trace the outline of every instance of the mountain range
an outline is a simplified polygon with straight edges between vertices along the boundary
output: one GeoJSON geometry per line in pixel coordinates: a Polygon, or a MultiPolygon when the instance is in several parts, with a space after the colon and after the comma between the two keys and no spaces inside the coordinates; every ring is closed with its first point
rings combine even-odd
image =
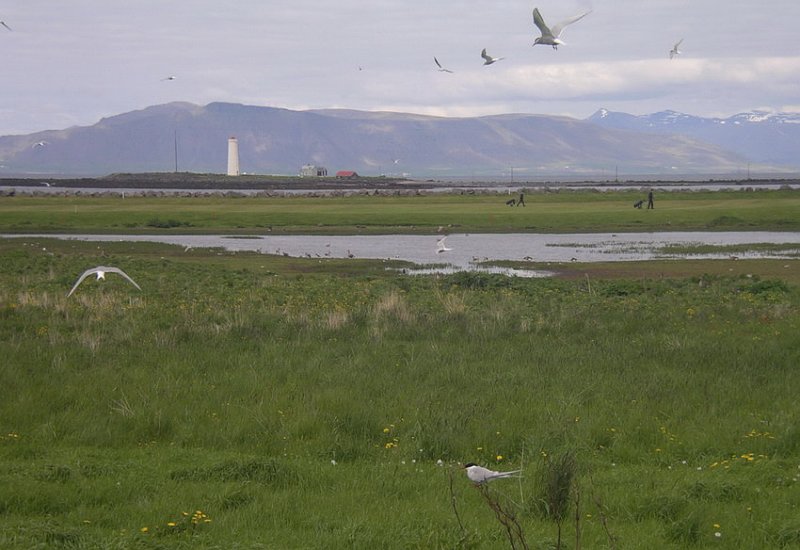
{"type": "Polygon", "coordinates": [[[296,175],[306,163],[325,167],[332,174],[339,170],[352,170],[366,176],[382,174],[413,177],[511,177],[526,178],[563,174],[592,177],[619,172],[630,174],[741,174],[750,162],[776,172],[796,170],[800,164],[796,154],[800,137],[800,115],[785,114],[779,118],[753,113],[723,119],[705,119],[668,111],[643,117],[601,110],[585,120],[555,116],[516,114],[458,118],[399,113],[334,109],[302,111],[227,103],[213,103],[203,106],[176,101],[102,119],[94,125],[0,137],[0,178],[5,174],[26,175],[101,175],[124,172],[173,172],[225,173],[227,165],[228,137],[238,138],[241,171],[246,173],[296,175]]]}
{"type": "Polygon", "coordinates": [[[664,135],[681,135],[716,145],[741,156],[750,162],[769,165],[779,165],[797,168],[800,164],[800,113],[772,113],[761,111],[742,113],[726,118],[703,118],[669,110],[647,115],[634,115],[600,109],[586,120],[605,128],[626,130],[664,135]]]}

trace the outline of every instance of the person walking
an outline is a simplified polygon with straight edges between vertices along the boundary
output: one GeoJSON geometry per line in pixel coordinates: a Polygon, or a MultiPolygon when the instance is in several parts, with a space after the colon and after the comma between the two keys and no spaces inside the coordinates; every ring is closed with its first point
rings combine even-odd
{"type": "Polygon", "coordinates": [[[522,205],[524,208],[525,204],[524,199],[524,194],[522,193],[521,192],[518,200],[516,206],[522,205]]]}
{"type": "Polygon", "coordinates": [[[648,194],[648,198],[647,209],[654,209],[654,198],[652,189],[651,189],[648,194]]]}

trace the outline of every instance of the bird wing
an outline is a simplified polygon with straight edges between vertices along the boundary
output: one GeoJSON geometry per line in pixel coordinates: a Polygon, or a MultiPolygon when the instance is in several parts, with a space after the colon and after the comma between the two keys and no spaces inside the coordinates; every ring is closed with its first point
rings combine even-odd
{"type": "Polygon", "coordinates": [[[87,270],[83,273],[81,275],[68,294],[67,297],[71,296],[78,286],[90,275],[96,273],[103,268],[98,267],[94,267],[96,268],[91,268],[87,270]]]}
{"type": "Polygon", "coordinates": [[[534,23],[539,29],[543,37],[544,36],[552,36],[553,33],[551,31],[547,26],[544,21],[538,9],[539,8],[534,8],[533,13],[533,17],[534,23]]]}
{"type": "Polygon", "coordinates": [[[487,54],[486,48],[484,48],[481,53],[481,57],[487,61],[491,61],[492,59],[492,57],[487,54]]]}
{"type": "Polygon", "coordinates": [[[675,44],[673,49],[677,51],[679,47],[680,46],[684,39],[681,39],[675,44]]]}
{"type": "Polygon", "coordinates": [[[516,471],[496,472],[492,472],[492,477],[495,478],[499,478],[512,477],[520,473],[521,473],[522,470],[514,470],[516,471]]]}
{"type": "Polygon", "coordinates": [[[123,271],[121,269],[114,267],[105,267],[103,271],[116,273],[122,276],[135,286],[139,290],[141,291],[141,289],[137,283],[123,271]]]}
{"type": "Polygon", "coordinates": [[[493,478],[497,473],[484,467],[475,465],[471,469],[471,471],[468,471],[468,477],[473,481],[477,483],[483,483],[493,478]]]}
{"type": "Polygon", "coordinates": [[[453,71],[443,67],[440,63],[436,57],[434,57],[434,60],[436,64],[439,68],[439,70],[443,72],[452,73],[453,71]]]}
{"type": "Polygon", "coordinates": [[[0,20],[0,25],[1,25],[10,31],[12,31],[12,30],[5,22],[1,21],[0,20]]]}
{"type": "Polygon", "coordinates": [[[569,25],[581,19],[590,13],[591,13],[591,10],[570,18],[560,22],[555,25],[551,28],[552,33],[554,37],[559,37],[564,28],[569,25]]]}

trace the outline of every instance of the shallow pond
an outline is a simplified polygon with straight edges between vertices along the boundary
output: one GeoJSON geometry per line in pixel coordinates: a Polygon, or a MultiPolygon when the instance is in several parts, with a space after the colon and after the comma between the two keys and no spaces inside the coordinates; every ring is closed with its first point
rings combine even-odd
{"type": "Polygon", "coordinates": [[[231,251],[245,251],[313,258],[361,258],[403,260],[419,265],[420,269],[409,272],[421,273],[475,270],[507,273],[522,276],[547,276],[547,272],[507,269],[481,266],[482,261],[505,260],[545,262],[585,262],[696,258],[727,258],[729,253],[680,254],[663,252],[663,247],[670,245],[704,245],[721,246],[766,243],[798,246],[788,250],[774,251],[765,250],[736,254],[742,258],[797,258],[800,253],[800,233],[796,232],[667,232],[645,233],[545,234],[516,233],[512,234],[480,234],[456,233],[448,235],[445,242],[448,251],[437,251],[437,242],[442,235],[362,235],[340,236],[291,235],[235,236],[205,235],[1,235],[5,238],[43,237],[104,242],[112,241],[157,242],[195,248],[219,247],[231,251]]]}

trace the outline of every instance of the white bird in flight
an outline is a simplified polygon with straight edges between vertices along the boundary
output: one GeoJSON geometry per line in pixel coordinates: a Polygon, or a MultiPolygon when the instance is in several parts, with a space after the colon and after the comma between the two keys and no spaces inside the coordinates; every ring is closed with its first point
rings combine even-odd
{"type": "Polygon", "coordinates": [[[488,54],[487,53],[486,48],[484,48],[481,53],[481,56],[484,60],[484,65],[490,65],[494,63],[503,59],[505,58],[503,57],[493,57],[488,54]]]}
{"type": "Polygon", "coordinates": [[[0,21],[0,25],[1,25],[7,29],[7,30],[12,31],[12,30],[4,21],[0,21]]]}
{"type": "Polygon", "coordinates": [[[548,27],[544,21],[538,9],[534,7],[533,14],[534,23],[539,29],[542,35],[536,38],[533,45],[541,44],[546,45],[550,45],[556,50],[558,45],[565,43],[559,38],[565,27],[579,20],[589,14],[591,10],[558,23],[552,27],[548,27]]]}
{"type": "Polygon", "coordinates": [[[171,76],[166,77],[160,80],[165,81],[171,81],[176,79],[176,76],[171,75],[171,76]]]}
{"type": "Polygon", "coordinates": [[[435,56],[434,55],[434,60],[440,72],[453,73],[453,71],[443,67],[435,56]]]}
{"type": "Polygon", "coordinates": [[[497,479],[512,477],[514,477],[522,471],[518,470],[504,472],[500,472],[491,470],[473,463],[468,463],[464,465],[467,476],[470,480],[477,484],[482,484],[497,479]]]}
{"type": "Polygon", "coordinates": [[[443,236],[441,239],[437,240],[437,253],[441,253],[447,251],[451,251],[452,249],[445,246],[445,241],[447,237],[448,236],[443,236]]]}
{"type": "Polygon", "coordinates": [[[669,54],[670,59],[673,59],[674,56],[677,55],[681,54],[679,47],[683,41],[683,39],[682,39],[676,43],[670,51],[669,54]]]}
{"type": "Polygon", "coordinates": [[[96,266],[98,267],[91,268],[82,273],[66,297],[70,297],[77,288],[86,278],[92,274],[97,274],[97,280],[105,280],[106,273],[116,273],[122,276],[135,286],[138,290],[142,290],[135,281],[119,268],[104,266],[96,266]]]}

